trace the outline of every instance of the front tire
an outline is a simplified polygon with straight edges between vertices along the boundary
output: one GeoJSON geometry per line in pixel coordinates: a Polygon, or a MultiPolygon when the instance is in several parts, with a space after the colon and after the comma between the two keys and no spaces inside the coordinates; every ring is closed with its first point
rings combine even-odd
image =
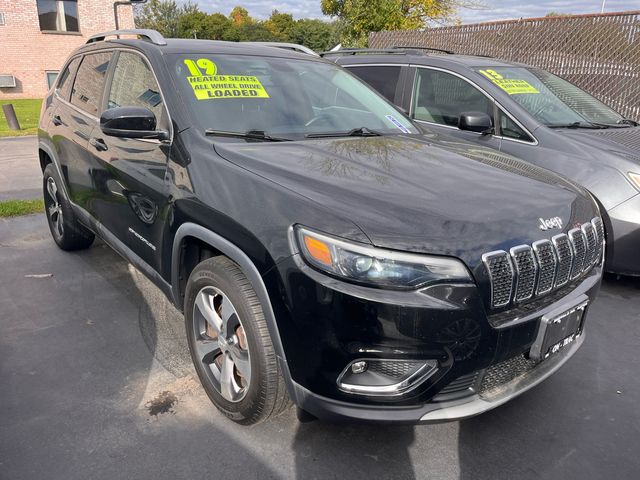
{"type": "Polygon", "coordinates": [[[58,247],[63,250],[70,251],[84,249],[88,248],[93,242],[95,238],[94,234],[85,227],[80,224],[72,209],[71,205],[64,193],[61,180],[54,165],[50,163],[46,167],[44,171],[43,182],[43,193],[46,216],[51,234],[58,247]]]}
{"type": "Polygon", "coordinates": [[[237,265],[226,257],[220,256],[203,261],[191,273],[186,287],[185,306],[185,321],[190,352],[198,375],[205,391],[216,407],[227,417],[240,424],[247,425],[261,422],[284,411],[290,404],[261,305],[249,281],[237,265]]]}

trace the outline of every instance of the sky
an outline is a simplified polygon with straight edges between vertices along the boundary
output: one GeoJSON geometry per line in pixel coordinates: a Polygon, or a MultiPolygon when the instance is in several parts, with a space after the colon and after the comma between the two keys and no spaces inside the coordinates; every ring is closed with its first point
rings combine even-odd
{"type": "MultiPolygon", "coordinates": [[[[541,17],[552,11],[563,13],[579,14],[584,13],[599,13],[602,5],[602,0],[531,0],[527,1],[519,0],[479,0],[487,7],[481,10],[461,9],[457,13],[463,23],[474,23],[494,20],[518,18],[541,17]]],[[[247,9],[252,17],[263,18],[268,17],[273,9],[293,14],[294,18],[323,18],[320,8],[320,0],[280,0],[275,2],[267,0],[234,0],[230,1],[196,0],[202,10],[209,12],[219,12],[228,14],[235,5],[240,5],[247,9]]],[[[629,10],[640,10],[640,0],[606,0],[605,12],[611,12],[629,10]]]]}

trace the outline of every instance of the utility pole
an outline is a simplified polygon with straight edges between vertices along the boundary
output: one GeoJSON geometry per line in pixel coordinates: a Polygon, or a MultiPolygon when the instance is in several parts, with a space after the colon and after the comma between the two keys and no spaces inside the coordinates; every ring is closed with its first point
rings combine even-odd
{"type": "Polygon", "coordinates": [[[604,0],[602,1],[601,14],[604,13],[605,8],[606,4],[606,0],[604,0]]]}
{"type": "Polygon", "coordinates": [[[130,5],[141,4],[146,3],[147,0],[128,0],[126,1],[121,0],[114,2],[114,12],[115,30],[119,30],[118,7],[118,6],[123,5],[130,5]]]}

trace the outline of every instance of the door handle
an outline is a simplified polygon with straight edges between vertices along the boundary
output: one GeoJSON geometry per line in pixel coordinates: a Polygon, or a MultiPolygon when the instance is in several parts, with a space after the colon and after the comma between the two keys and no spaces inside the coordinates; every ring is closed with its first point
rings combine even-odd
{"type": "Polygon", "coordinates": [[[58,115],[54,115],[52,119],[52,123],[57,126],[59,126],[63,124],[63,123],[60,116],[58,115]]]}
{"type": "Polygon", "coordinates": [[[104,151],[108,150],[108,147],[102,138],[92,138],[89,140],[89,144],[93,146],[97,151],[104,151]]]}

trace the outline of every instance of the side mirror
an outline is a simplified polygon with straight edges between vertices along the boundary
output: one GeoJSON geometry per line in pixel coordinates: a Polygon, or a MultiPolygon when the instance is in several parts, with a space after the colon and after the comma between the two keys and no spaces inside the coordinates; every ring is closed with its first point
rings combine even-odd
{"type": "Polygon", "coordinates": [[[475,112],[465,112],[461,113],[458,123],[458,128],[461,130],[476,132],[481,133],[485,135],[493,133],[493,123],[491,118],[487,113],[474,111],[475,112]]]}
{"type": "Polygon", "coordinates": [[[153,112],[146,108],[142,107],[117,107],[106,110],[101,116],[100,121],[100,128],[105,135],[124,138],[151,139],[166,140],[170,137],[167,131],[156,130],[156,118],[153,112]]]}

